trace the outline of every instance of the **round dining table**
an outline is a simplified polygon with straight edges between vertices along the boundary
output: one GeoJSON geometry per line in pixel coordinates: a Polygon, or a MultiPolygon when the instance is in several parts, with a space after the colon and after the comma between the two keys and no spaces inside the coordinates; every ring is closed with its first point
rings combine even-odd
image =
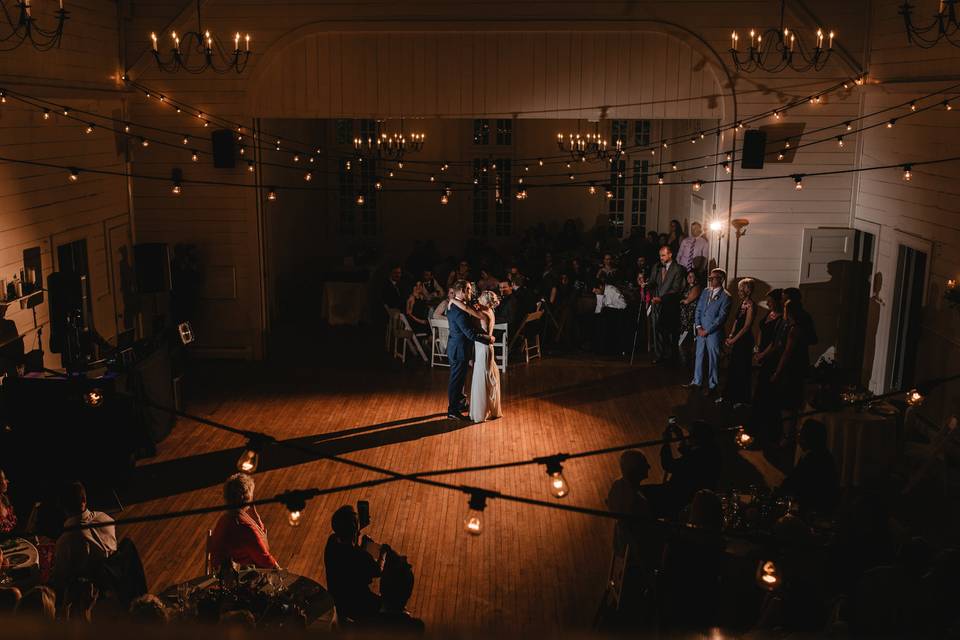
{"type": "Polygon", "coordinates": [[[39,554],[36,546],[26,538],[12,537],[0,541],[0,550],[3,554],[3,566],[0,570],[0,586],[12,586],[20,588],[27,588],[39,583],[40,572],[39,567],[39,554]]]}

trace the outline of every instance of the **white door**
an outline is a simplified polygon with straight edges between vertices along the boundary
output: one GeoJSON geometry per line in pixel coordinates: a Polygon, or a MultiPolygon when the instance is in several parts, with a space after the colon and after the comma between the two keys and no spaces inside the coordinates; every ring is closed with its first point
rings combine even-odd
{"type": "Polygon", "coordinates": [[[803,233],[803,244],[799,285],[831,281],[828,264],[835,261],[852,261],[854,254],[854,230],[841,228],[804,228],[803,233]]]}

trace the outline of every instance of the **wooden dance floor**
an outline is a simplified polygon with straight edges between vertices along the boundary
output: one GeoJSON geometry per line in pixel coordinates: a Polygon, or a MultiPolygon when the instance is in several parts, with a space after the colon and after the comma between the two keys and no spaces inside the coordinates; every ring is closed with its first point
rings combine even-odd
{"type": "MultiPolygon", "coordinates": [[[[409,364],[403,368],[378,354],[367,365],[334,363],[343,357],[329,358],[323,365],[203,364],[192,379],[206,381],[187,405],[190,412],[244,429],[259,430],[356,460],[403,472],[491,463],[607,446],[660,436],[667,417],[687,396],[677,385],[685,376],[681,371],[650,368],[645,357],[632,368],[621,360],[552,357],[512,367],[503,378],[505,416],[501,420],[473,425],[453,424],[445,418],[447,370],[409,364]]],[[[472,538],[462,530],[468,498],[460,493],[399,481],[368,489],[326,496],[310,502],[300,528],[290,528],[282,505],[261,508],[273,553],[284,567],[326,583],[322,554],[335,508],[369,499],[373,523],[365,533],[405,555],[414,567],[417,582],[408,608],[432,629],[526,630],[588,628],[603,592],[609,568],[613,523],[604,519],[492,500],[484,513],[485,533],[472,538]]],[[[244,442],[242,438],[181,419],[153,459],[140,462],[133,484],[125,493],[126,508],[120,518],[222,503],[221,481],[233,471],[244,442]]],[[[155,592],[202,573],[204,538],[217,516],[209,515],[124,527],[118,534],[131,536],[142,553],[150,587],[155,592]]],[[[265,450],[256,479],[257,497],[267,497],[291,488],[332,487],[381,476],[327,460],[306,461],[296,453],[275,447],[265,450]]],[[[568,462],[563,471],[572,489],[565,503],[601,508],[612,480],[618,477],[618,453],[568,462]]],[[[551,500],[543,467],[533,466],[439,478],[539,499],[551,500]]],[[[661,475],[657,448],[648,450],[653,482],[661,475]]]]}

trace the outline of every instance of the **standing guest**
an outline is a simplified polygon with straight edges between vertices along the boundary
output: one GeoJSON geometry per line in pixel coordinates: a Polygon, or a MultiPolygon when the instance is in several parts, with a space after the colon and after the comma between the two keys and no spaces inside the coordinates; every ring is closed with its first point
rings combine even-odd
{"type": "Polygon", "coordinates": [[[254,499],[255,484],[252,476],[242,473],[238,473],[229,477],[224,484],[223,493],[226,504],[232,508],[220,517],[213,531],[209,544],[212,566],[217,569],[229,561],[242,565],[252,565],[259,568],[279,568],[278,561],[270,554],[266,529],[254,505],[244,506],[254,499]]]}
{"type": "MultiPolygon", "coordinates": [[[[22,597],[20,590],[15,587],[0,587],[0,616],[2,616],[14,613],[22,597]]],[[[0,552],[0,561],[2,561],[2,552],[0,552]]]]}
{"type": "Polygon", "coordinates": [[[404,557],[391,553],[386,556],[380,582],[381,602],[380,612],[376,620],[376,626],[385,631],[408,634],[423,634],[425,627],[423,621],[412,616],[405,608],[411,595],[414,584],[414,575],[411,567],[404,557]]]}
{"type": "Polygon", "coordinates": [[[427,291],[422,282],[417,282],[406,303],[406,315],[410,322],[412,330],[416,333],[430,332],[429,317],[429,306],[427,300],[427,291]]]}
{"type": "Polygon", "coordinates": [[[132,622],[143,625],[165,625],[169,620],[169,615],[162,601],[156,595],[150,594],[145,594],[132,601],[129,607],[129,615],[132,622]]]}
{"type": "Polygon", "coordinates": [[[604,254],[599,268],[596,274],[595,279],[599,280],[604,279],[609,279],[617,275],[617,268],[612,254],[608,253],[604,254]]]}
{"type": "Polygon", "coordinates": [[[442,298],[444,294],[443,289],[438,282],[435,277],[432,269],[424,269],[421,273],[421,277],[420,281],[423,285],[427,298],[442,298]]]}
{"type": "Polygon", "coordinates": [[[695,344],[695,315],[698,301],[702,292],[702,288],[699,283],[697,275],[694,271],[688,271],[686,275],[686,286],[682,294],[680,305],[680,336],[678,340],[678,349],[681,361],[684,365],[688,364],[691,357],[691,345],[695,344]]]}
{"type": "Polygon", "coordinates": [[[359,518],[352,506],[346,504],[335,512],[331,521],[333,531],[327,541],[324,553],[324,561],[329,591],[334,600],[338,617],[356,622],[375,620],[380,608],[380,599],[370,588],[371,581],[381,575],[384,560],[389,550],[388,545],[382,545],[377,559],[365,550],[366,536],[361,542],[359,518]]]}
{"type": "Polygon", "coordinates": [[[677,256],[677,260],[687,271],[691,271],[696,273],[699,280],[706,271],[708,257],[709,253],[708,242],[702,234],[702,225],[698,222],[693,222],[690,226],[690,235],[684,238],[680,243],[679,251],[677,256]]]}
{"type": "Polygon", "coordinates": [[[813,346],[818,342],[818,338],[813,318],[802,305],[801,292],[799,288],[791,287],[783,290],[783,300],[785,305],[787,299],[798,304],[794,308],[797,323],[801,325],[803,335],[807,343],[803,351],[808,369],[810,364],[809,348],[813,346]]]}
{"type": "Polygon", "coordinates": [[[752,360],[754,344],[753,323],[756,311],[756,306],[752,298],[755,280],[749,278],[744,278],[738,282],[738,293],[741,300],[735,322],[730,335],[724,343],[730,350],[726,388],[723,398],[717,401],[726,400],[737,405],[749,403],[751,399],[752,360]]]}
{"type": "Polygon", "coordinates": [[[550,291],[557,283],[559,275],[558,271],[554,263],[552,254],[548,251],[544,256],[544,262],[538,282],[540,293],[545,296],[549,295],[550,291]]]}
{"type": "Polygon", "coordinates": [[[77,482],[70,485],[63,498],[63,507],[67,517],[64,523],[64,531],[57,540],[54,554],[53,581],[59,590],[65,589],[72,581],[82,577],[88,577],[103,561],[117,552],[117,539],[112,517],[104,513],[87,509],[87,496],[84,484],[77,482]],[[71,529],[77,526],[99,524],[104,526],[81,529],[71,529]]]}
{"type": "Polygon", "coordinates": [[[0,468],[0,534],[10,533],[17,526],[17,518],[11,503],[7,494],[9,487],[9,482],[4,471],[0,468]]]}
{"type": "Polygon", "coordinates": [[[708,279],[708,288],[701,294],[695,314],[696,348],[693,381],[686,387],[703,387],[705,379],[703,371],[703,358],[706,353],[708,363],[705,394],[714,393],[718,384],[718,366],[724,326],[731,302],[730,297],[724,287],[726,275],[722,269],[713,269],[708,279]]]}
{"type": "Polygon", "coordinates": [[[633,274],[633,279],[635,282],[641,273],[649,279],[651,268],[646,255],[642,254],[636,255],[633,274]]]}
{"type": "Polygon", "coordinates": [[[766,305],[768,312],[759,325],[759,343],[754,358],[754,362],[758,369],[753,398],[753,416],[751,428],[751,435],[764,441],[769,440],[768,436],[775,430],[777,440],[780,435],[779,409],[770,380],[779,362],[778,337],[782,330],[783,319],[782,289],[773,289],[767,294],[766,305]]]}
{"type": "MultiPolygon", "coordinates": [[[[778,407],[790,416],[798,411],[803,403],[805,391],[804,382],[809,364],[809,350],[810,340],[808,332],[808,325],[803,319],[806,312],[799,301],[787,299],[784,305],[784,328],[780,333],[779,360],[771,378],[771,382],[778,407]]],[[[782,445],[788,445],[796,428],[795,420],[791,419],[783,422],[782,445]]]]}
{"type": "Polygon", "coordinates": [[[605,282],[603,278],[593,292],[597,297],[596,313],[600,315],[597,326],[598,330],[596,341],[599,352],[607,354],[616,353],[626,353],[625,340],[626,335],[625,324],[627,303],[622,291],[622,284],[611,278],[605,282]]]}
{"type": "Polygon", "coordinates": [[[659,252],[659,262],[654,269],[652,281],[652,310],[651,314],[655,357],[653,364],[665,363],[673,358],[678,336],[679,322],[680,297],[684,287],[685,275],[683,269],[673,258],[673,253],[669,246],[663,245],[659,252]]]}
{"type": "Polygon", "coordinates": [[[671,423],[663,433],[664,439],[673,441],[662,444],[660,455],[663,471],[671,475],[663,487],[666,491],[665,501],[657,505],[659,514],[674,515],[692,499],[696,491],[703,489],[716,489],[721,474],[722,458],[712,428],[704,420],[697,420],[690,424],[688,438],[681,440],[683,433],[678,425],[671,423]],[[679,456],[674,456],[675,449],[679,456]]]}
{"type": "Polygon", "coordinates": [[[556,333],[554,340],[558,344],[568,347],[575,345],[577,332],[576,305],[579,293],[575,288],[569,274],[561,272],[557,286],[551,290],[549,301],[551,310],[556,320],[556,333]]]}
{"type": "Polygon", "coordinates": [[[667,243],[670,247],[674,255],[678,255],[681,243],[686,236],[683,230],[681,223],[678,220],[674,219],[669,222],[669,232],[667,236],[667,243]]]}
{"type": "Polygon", "coordinates": [[[389,308],[399,310],[403,308],[406,297],[403,290],[402,283],[402,270],[399,264],[391,266],[386,282],[385,281],[381,290],[381,301],[389,308]]]}
{"type": "Polygon", "coordinates": [[[658,233],[654,230],[647,232],[644,244],[644,254],[646,255],[648,264],[652,265],[657,261],[659,248],[663,245],[659,240],[658,233]]]}

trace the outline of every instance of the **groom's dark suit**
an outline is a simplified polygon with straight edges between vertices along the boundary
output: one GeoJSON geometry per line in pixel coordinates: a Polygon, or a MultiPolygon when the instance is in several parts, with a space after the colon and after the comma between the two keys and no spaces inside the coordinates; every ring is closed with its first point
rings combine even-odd
{"type": "Polygon", "coordinates": [[[466,407],[466,397],[463,392],[469,361],[475,350],[473,345],[475,341],[489,343],[486,335],[479,332],[472,317],[454,305],[448,307],[447,316],[449,327],[449,334],[447,344],[447,354],[450,367],[450,378],[448,392],[448,414],[462,414],[466,407]]]}

